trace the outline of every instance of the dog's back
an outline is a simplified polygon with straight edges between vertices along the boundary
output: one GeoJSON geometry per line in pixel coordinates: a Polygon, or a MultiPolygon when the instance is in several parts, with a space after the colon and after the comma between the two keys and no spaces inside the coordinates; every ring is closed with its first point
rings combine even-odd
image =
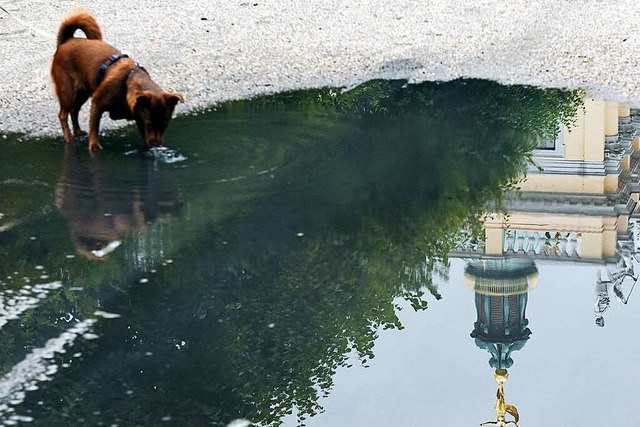
{"type": "Polygon", "coordinates": [[[76,11],[67,16],[62,23],[59,29],[57,37],[57,47],[59,47],[69,39],[74,38],[74,34],[78,29],[84,32],[87,39],[102,40],[102,35],[100,27],[94,17],[88,11],[76,11]]]}
{"type": "Polygon", "coordinates": [[[68,15],[62,22],[58,32],[57,41],[57,48],[52,61],[51,73],[58,97],[62,95],[79,89],[91,93],[95,89],[97,73],[102,63],[111,55],[119,51],[102,40],[102,32],[96,20],[88,11],[75,11],[68,15]],[[73,36],[78,29],[85,34],[86,38],[73,36]]]}

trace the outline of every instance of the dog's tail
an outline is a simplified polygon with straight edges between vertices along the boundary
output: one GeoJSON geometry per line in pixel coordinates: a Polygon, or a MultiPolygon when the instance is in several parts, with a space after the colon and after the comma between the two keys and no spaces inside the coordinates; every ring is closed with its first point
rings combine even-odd
{"type": "Polygon", "coordinates": [[[93,39],[102,40],[102,34],[99,25],[93,16],[88,11],[76,11],[68,15],[63,21],[59,29],[57,37],[57,45],[58,47],[74,36],[75,31],[79,29],[83,31],[87,39],[93,39]]]}

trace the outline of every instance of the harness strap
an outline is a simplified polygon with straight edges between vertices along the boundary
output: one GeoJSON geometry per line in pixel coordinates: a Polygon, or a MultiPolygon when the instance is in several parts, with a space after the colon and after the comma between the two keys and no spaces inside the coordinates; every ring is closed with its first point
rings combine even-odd
{"type": "Polygon", "coordinates": [[[126,81],[125,79],[125,83],[128,82],[131,77],[136,71],[140,70],[144,72],[148,75],[149,75],[148,71],[142,66],[138,63],[136,62],[132,68],[128,71],[126,81]]]}
{"type": "Polygon", "coordinates": [[[116,54],[112,55],[106,60],[102,63],[98,71],[97,77],[97,81],[96,86],[100,85],[104,78],[107,70],[111,66],[121,59],[130,57],[126,54],[119,53],[121,54],[116,54]]]}

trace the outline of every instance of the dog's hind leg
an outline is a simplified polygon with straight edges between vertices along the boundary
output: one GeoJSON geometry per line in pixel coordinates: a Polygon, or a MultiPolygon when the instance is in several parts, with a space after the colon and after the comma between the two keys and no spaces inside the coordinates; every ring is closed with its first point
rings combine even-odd
{"type": "Polygon", "coordinates": [[[87,93],[79,92],[76,96],[73,106],[70,111],[73,128],[73,133],[74,137],[87,135],[87,132],[82,130],[79,124],[78,118],[79,112],[83,104],[87,101],[88,97],[87,93]]]}
{"type": "Polygon", "coordinates": [[[69,111],[61,105],[58,115],[63,132],[65,141],[68,143],[72,142],[75,139],[70,130],[68,122],[69,111]]]}
{"type": "Polygon", "coordinates": [[[55,67],[55,60],[51,72],[54,83],[55,91],[59,102],[60,108],[58,116],[64,136],[65,141],[69,143],[73,141],[74,137],[71,132],[69,127],[68,120],[69,113],[73,108],[75,95],[75,91],[73,91],[73,82],[70,81],[69,77],[60,71],[59,67],[55,67]]]}

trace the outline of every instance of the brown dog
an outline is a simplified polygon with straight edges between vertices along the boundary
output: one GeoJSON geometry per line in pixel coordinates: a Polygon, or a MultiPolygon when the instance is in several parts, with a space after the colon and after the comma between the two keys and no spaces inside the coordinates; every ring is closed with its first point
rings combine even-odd
{"type": "Polygon", "coordinates": [[[98,137],[100,120],[103,112],[109,112],[111,119],[135,120],[146,147],[163,145],[163,135],[177,103],[185,101],[180,94],[164,92],[150,77],[147,71],[117,49],[103,41],[101,31],[95,19],[87,11],[78,11],[70,14],[62,21],[57,38],[57,49],[53,58],[51,73],[60,106],[59,117],[65,140],[70,143],[74,137],[87,134],[80,127],[78,121],[79,110],[89,97],[92,97],[89,130],[89,150],[96,151],[102,149],[98,137]],[[87,38],[74,38],[74,32],[80,28],[87,38]],[[68,115],[71,114],[73,133],[69,130],[68,115]]]}

